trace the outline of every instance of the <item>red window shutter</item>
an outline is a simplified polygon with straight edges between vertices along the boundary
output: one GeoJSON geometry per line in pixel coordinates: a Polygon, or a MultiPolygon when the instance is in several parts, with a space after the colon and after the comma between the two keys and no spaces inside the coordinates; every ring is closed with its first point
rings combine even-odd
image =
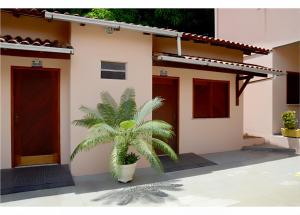
{"type": "Polygon", "coordinates": [[[193,118],[218,118],[229,117],[229,81],[218,81],[202,79],[193,79],[193,118]]]}
{"type": "Polygon", "coordinates": [[[229,110],[228,112],[229,106],[229,87],[227,82],[213,82],[212,85],[212,101],[213,99],[212,107],[213,117],[216,118],[225,117],[229,117],[229,110]]]}

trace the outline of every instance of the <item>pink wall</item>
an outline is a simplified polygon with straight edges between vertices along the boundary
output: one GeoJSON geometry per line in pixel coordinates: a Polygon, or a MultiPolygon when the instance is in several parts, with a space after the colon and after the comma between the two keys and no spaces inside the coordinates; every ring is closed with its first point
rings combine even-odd
{"type": "MultiPolygon", "coordinates": [[[[18,66],[31,67],[32,60],[36,58],[28,57],[4,56],[1,55],[1,72],[0,76],[1,82],[0,81],[1,95],[0,105],[1,107],[0,111],[1,125],[1,134],[0,138],[1,146],[1,164],[0,168],[11,168],[11,66],[18,66]]],[[[70,75],[70,60],[60,59],[55,59],[43,58],[41,60],[44,68],[56,68],[60,69],[60,139],[61,161],[64,165],[65,164],[69,163],[70,147],[70,117],[69,119],[70,108],[69,104],[70,98],[70,87],[69,83],[70,75]]]]}
{"type": "Polygon", "coordinates": [[[236,41],[263,46],[269,48],[280,45],[285,44],[299,40],[300,36],[299,19],[300,21],[300,9],[216,9],[216,37],[236,41]]]}
{"type": "Polygon", "coordinates": [[[19,36],[24,37],[22,38],[30,37],[33,39],[39,38],[42,40],[48,39],[52,41],[57,39],[59,42],[68,43],[70,38],[70,26],[68,22],[52,21],[48,22],[46,19],[42,18],[33,17],[25,16],[16,17],[9,13],[5,12],[1,12],[1,35],[6,35],[8,34],[14,37],[19,36]]]}
{"type": "MultiPolygon", "coordinates": [[[[9,13],[1,12],[1,35],[20,36],[24,38],[29,37],[33,39],[38,38],[42,40],[48,39],[53,40],[58,40],[61,42],[69,42],[69,23],[53,21],[49,22],[42,18],[37,18],[25,16],[16,17],[9,13]]],[[[1,168],[11,168],[11,136],[10,101],[11,97],[10,92],[10,87],[11,79],[10,81],[11,66],[21,66],[30,67],[32,60],[37,59],[33,57],[27,57],[5,56],[1,55],[1,59],[0,92],[1,98],[0,102],[1,106],[0,140],[1,144],[1,168]]],[[[69,103],[70,85],[69,87],[70,60],[55,59],[43,58],[42,60],[44,68],[59,68],[61,71],[60,81],[61,87],[60,91],[61,95],[60,107],[61,115],[60,130],[61,136],[61,163],[69,163],[70,147],[69,133],[70,129],[69,123],[70,121],[69,116],[70,108],[69,103]]]]}
{"type": "MultiPolygon", "coordinates": [[[[243,55],[242,51],[218,46],[214,46],[207,44],[196,43],[192,41],[182,41],[182,55],[187,55],[203,57],[219,59],[233,61],[242,62],[243,60],[243,55]]],[[[156,52],[165,52],[170,53],[177,54],[177,46],[176,39],[172,38],[153,37],[153,51],[156,52]]]]}
{"type": "MultiPolygon", "coordinates": [[[[63,84],[63,91],[61,113],[63,119],[62,142],[64,149],[64,162],[69,162],[69,156],[71,152],[83,139],[87,133],[87,129],[70,125],[73,120],[81,118],[84,114],[78,109],[82,104],[93,108],[100,101],[99,92],[108,90],[114,98],[119,98],[125,88],[133,86],[136,90],[136,98],[139,105],[152,98],[152,75],[159,73],[160,67],[152,67],[152,51],[159,51],[175,53],[176,49],[176,39],[158,38],[138,32],[125,30],[116,31],[112,34],[106,34],[104,28],[91,25],[81,26],[75,23],[46,22],[42,19],[35,19],[31,17],[16,18],[11,16],[5,21],[4,34],[27,36],[61,40],[70,42],[74,48],[74,53],[69,60],[44,59],[45,66],[62,68],[65,73],[63,84]],[[127,72],[126,80],[112,80],[100,78],[100,70],[101,60],[126,63],[127,72]],[[20,24],[24,18],[24,27],[20,24]]],[[[185,69],[167,68],[172,76],[180,77],[180,153],[188,152],[205,153],[238,149],[243,145],[242,138],[243,110],[242,97],[240,106],[235,106],[235,76],[231,74],[185,69]],[[191,82],[193,77],[230,81],[230,118],[222,119],[192,119],[192,87],[191,82]]],[[[109,157],[111,149],[111,144],[99,145],[93,150],[79,154],[71,164],[71,170],[74,175],[84,175],[105,172],[109,171],[109,157]]],[[[242,52],[222,47],[183,41],[182,50],[184,54],[215,58],[242,62],[242,52]]],[[[10,65],[14,64],[26,66],[30,65],[31,58],[10,57],[2,56],[3,62],[1,72],[1,94],[1,107],[9,102],[9,74],[8,69],[10,65]]],[[[5,105],[5,112],[3,108],[0,116],[6,119],[1,124],[2,141],[6,143],[5,149],[2,153],[9,153],[10,139],[9,116],[10,106],[5,105]]],[[[149,164],[143,158],[138,167],[145,167],[149,164]]],[[[8,156],[1,156],[8,167],[10,160],[8,156]]]]}
{"type": "Polygon", "coordinates": [[[179,153],[189,153],[191,152],[200,154],[236,150],[240,149],[243,145],[243,97],[240,98],[240,106],[235,106],[235,75],[223,73],[199,70],[176,68],[153,66],[153,74],[158,75],[161,69],[166,70],[171,77],[179,77],[179,144],[179,153]],[[214,80],[223,80],[230,81],[230,118],[193,118],[193,78],[198,78],[214,80]]]}
{"type": "MultiPolygon", "coordinates": [[[[216,33],[218,37],[230,40],[238,41],[266,48],[273,49],[271,53],[267,56],[260,55],[248,56],[244,57],[245,62],[252,63],[283,70],[300,72],[300,41],[300,9],[216,9],[216,33]]],[[[275,79],[262,82],[258,82],[247,86],[244,92],[244,132],[254,135],[261,136],[270,142],[274,141],[273,133],[279,133],[282,125],[280,116],[283,111],[290,110],[297,110],[300,116],[300,105],[286,105],[286,76],[280,76],[275,79]]]]}
{"type": "MultiPolygon", "coordinates": [[[[282,76],[273,80],[273,132],[276,133],[280,132],[280,128],[282,127],[281,116],[282,112],[289,110],[296,110],[299,120],[300,118],[300,105],[286,105],[286,99],[287,87],[286,76],[282,76]]],[[[285,70],[287,71],[300,72],[300,42],[290,44],[283,46],[277,47],[273,49],[273,62],[274,68],[285,70]]]]}
{"type": "MultiPolygon", "coordinates": [[[[100,91],[107,91],[111,93],[114,98],[118,99],[126,87],[135,87],[137,104],[141,105],[148,100],[152,98],[152,36],[138,32],[122,30],[109,34],[105,33],[105,29],[102,27],[89,25],[83,26],[72,22],[71,29],[71,43],[75,48],[75,53],[71,58],[71,66],[70,89],[71,93],[70,100],[70,115],[71,121],[81,118],[84,114],[78,109],[82,104],[91,107],[95,107],[100,100],[100,91]],[[126,80],[100,79],[100,72],[101,60],[126,63],[126,80]]],[[[71,164],[71,170],[74,175],[83,175],[92,174],[109,171],[109,161],[112,144],[103,144],[88,152],[80,153],[71,164]]],[[[71,129],[70,139],[71,149],[74,149],[83,139],[87,133],[87,129],[70,125],[71,129]]],[[[139,167],[144,167],[148,165],[145,160],[139,161],[139,167]]]]}

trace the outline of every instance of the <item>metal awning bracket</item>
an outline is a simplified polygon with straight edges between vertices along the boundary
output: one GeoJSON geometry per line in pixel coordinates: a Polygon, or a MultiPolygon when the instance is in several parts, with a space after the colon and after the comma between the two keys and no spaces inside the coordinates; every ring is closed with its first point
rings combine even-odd
{"type": "Polygon", "coordinates": [[[246,75],[240,76],[242,75],[238,74],[236,76],[236,106],[239,106],[239,98],[242,93],[246,87],[250,80],[251,79],[255,76],[251,75],[246,75]],[[243,81],[241,80],[245,80],[242,85],[240,89],[240,81],[243,81]]]}

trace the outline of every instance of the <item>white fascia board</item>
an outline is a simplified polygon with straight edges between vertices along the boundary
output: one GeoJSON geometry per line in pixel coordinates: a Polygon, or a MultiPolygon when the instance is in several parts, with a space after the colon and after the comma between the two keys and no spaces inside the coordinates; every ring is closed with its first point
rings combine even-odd
{"type": "Polygon", "coordinates": [[[182,57],[175,57],[163,55],[159,55],[158,57],[157,55],[157,59],[163,61],[175,62],[182,63],[198,65],[204,66],[208,66],[220,68],[225,68],[229,69],[238,70],[249,72],[274,75],[279,76],[287,74],[285,72],[267,71],[262,69],[258,69],[246,67],[241,66],[237,65],[222,64],[214,62],[208,62],[199,60],[180,58],[182,57]]]}
{"type": "Polygon", "coordinates": [[[97,19],[84,17],[71,15],[62,14],[50,12],[45,12],[45,18],[47,19],[51,19],[63,21],[78,22],[76,23],[88,24],[97,25],[105,27],[110,27],[116,29],[126,29],[136,31],[158,35],[167,36],[173,37],[182,36],[181,32],[174,31],[161,29],[153,27],[138,25],[119,22],[104,20],[97,19]]]}
{"type": "Polygon", "coordinates": [[[25,50],[32,51],[49,52],[57,53],[74,54],[74,50],[73,49],[63,48],[50,47],[42,46],[27,45],[19,44],[9,43],[3,42],[1,43],[0,44],[0,48],[7,49],[25,50]]]}

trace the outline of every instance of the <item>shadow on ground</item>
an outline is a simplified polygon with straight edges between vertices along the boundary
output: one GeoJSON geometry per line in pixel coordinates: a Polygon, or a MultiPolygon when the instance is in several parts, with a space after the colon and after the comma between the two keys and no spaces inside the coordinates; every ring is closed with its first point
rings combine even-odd
{"type": "Polygon", "coordinates": [[[23,192],[11,194],[3,195],[0,196],[0,203],[3,203],[8,202],[21,200],[34,198],[41,197],[58,195],[71,193],[75,193],[75,186],[69,186],[67,187],[55,188],[39,190],[27,192],[23,192]]]}
{"type": "Polygon", "coordinates": [[[253,165],[268,162],[284,159],[296,156],[297,155],[283,154],[285,153],[263,152],[241,151],[232,151],[231,152],[215,153],[202,156],[216,163],[217,165],[195,168],[173,172],[165,173],[159,173],[152,169],[148,168],[137,169],[134,180],[131,183],[127,184],[116,183],[110,174],[107,173],[90,176],[73,177],[76,185],[76,193],[80,194],[84,193],[101,191],[117,189],[126,188],[133,186],[156,183],[165,182],[173,180],[179,180],[183,178],[206,174],[216,171],[253,165]]]}
{"type": "Polygon", "coordinates": [[[196,168],[174,172],[164,173],[158,173],[154,170],[150,168],[137,169],[134,180],[130,183],[126,184],[117,183],[109,173],[87,176],[74,177],[75,186],[71,187],[67,187],[34,191],[14,194],[5,195],[1,196],[1,201],[4,202],[14,201],[26,199],[70,193],[81,194],[93,192],[107,191],[109,192],[98,198],[94,199],[94,201],[103,201],[108,203],[115,201],[121,205],[125,205],[137,199],[148,200],[152,199],[153,201],[157,200],[154,197],[161,195],[159,201],[169,198],[172,199],[172,196],[165,196],[163,190],[172,189],[179,192],[183,185],[179,183],[183,178],[206,174],[216,171],[252,165],[279,160],[296,156],[282,153],[266,152],[238,151],[232,151],[230,152],[226,152],[203,155],[203,157],[216,163],[217,165],[196,168]],[[130,198],[125,196],[130,194],[130,198]]]}
{"type": "Polygon", "coordinates": [[[92,199],[92,201],[101,201],[105,204],[112,204],[116,203],[118,205],[126,205],[138,201],[155,203],[160,204],[164,203],[166,200],[170,201],[174,201],[177,199],[172,195],[165,192],[166,191],[181,191],[183,185],[174,183],[177,181],[166,181],[168,182],[155,183],[143,185],[128,187],[130,188],[124,188],[120,190],[114,190],[107,193],[98,197],[99,198],[92,199]]]}

